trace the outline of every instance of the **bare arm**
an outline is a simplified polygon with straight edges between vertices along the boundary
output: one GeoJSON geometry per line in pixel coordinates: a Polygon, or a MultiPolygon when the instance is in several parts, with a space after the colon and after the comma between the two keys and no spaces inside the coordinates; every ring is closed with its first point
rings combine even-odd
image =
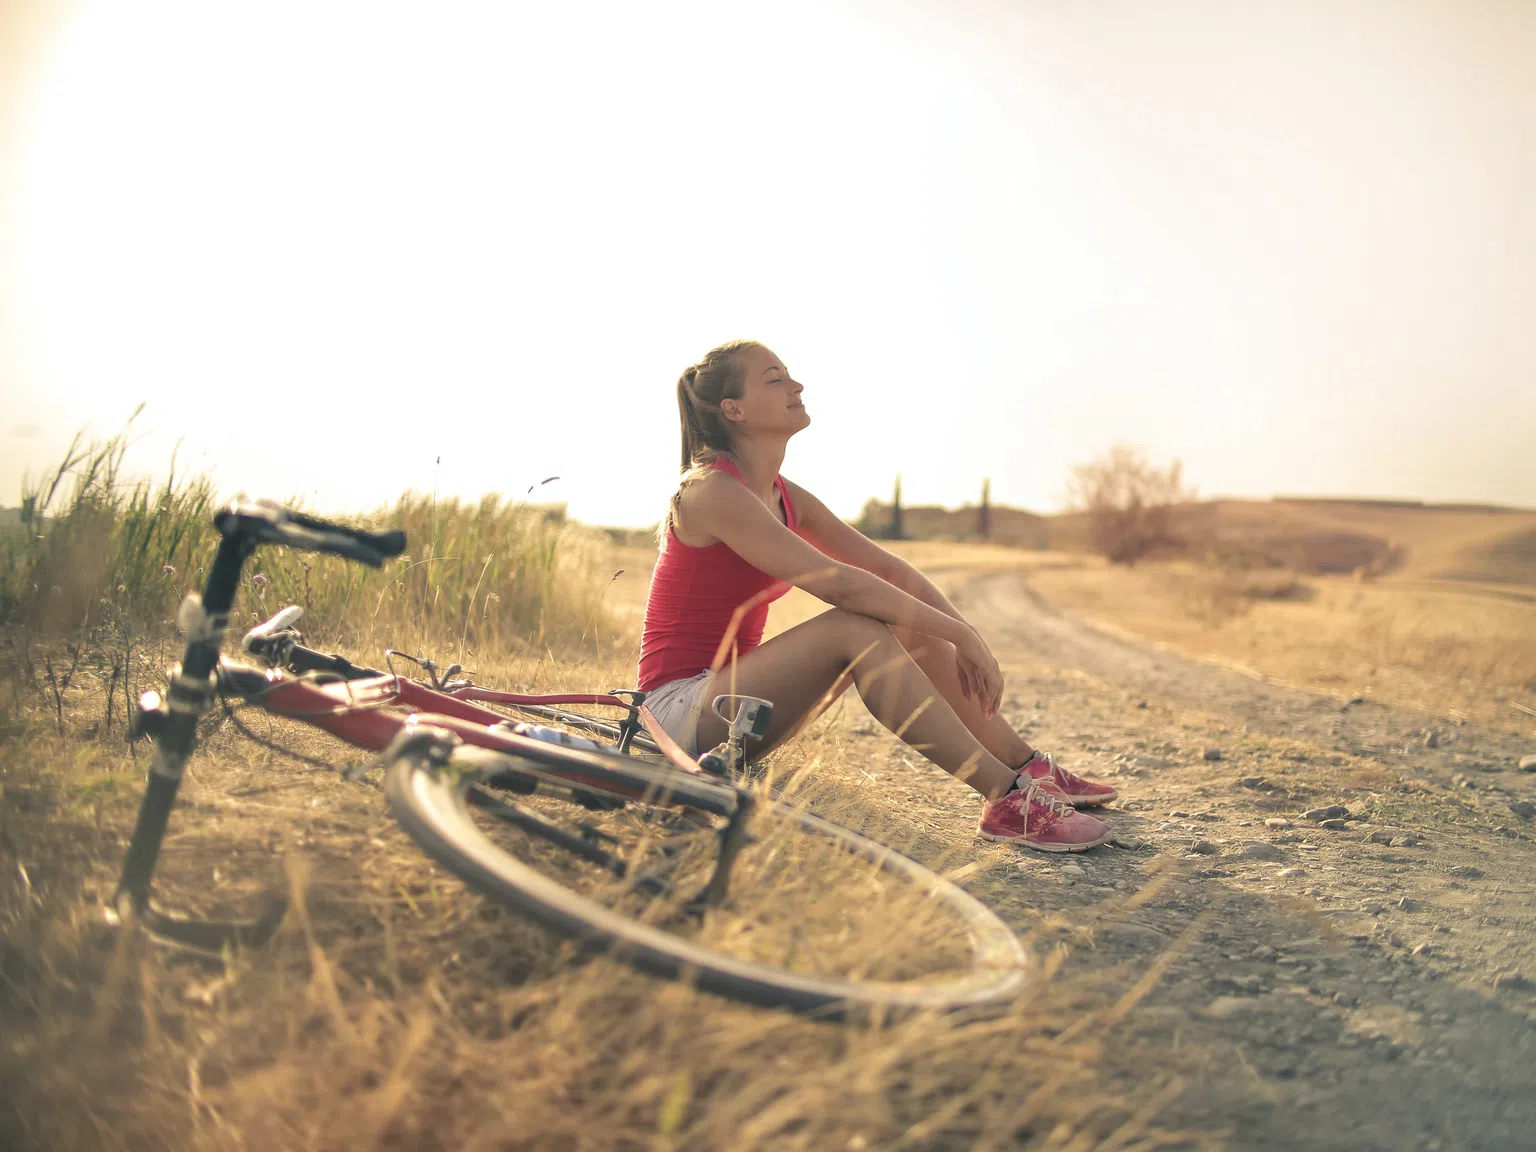
{"type": "Polygon", "coordinates": [[[681,510],[691,533],[704,533],[727,544],[738,555],[764,573],[801,588],[831,605],[960,644],[974,634],[966,622],[908,593],[876,573],[829,555],[782,525],[766,506],[732,477],[718,473],[690,486],[683,496],[681,510]]]}
{"type": "Polygon", "coordinates": [[[799,520],[799,529],[830,557],[870,572],[922,602],[955,619],[964,622],[964,618],[935,585],[921,572],[904,559],[885,549],[834,514],[815,495],[786,480],[799,520]]]}
{"type": "MultiPolygon", "coordinates": [[[[897,563],[887,566],[872,553],[867,558],[879,568],[878,572],[826,553],[781,524],[761,501],[732,478],[718,473],[691,486],[681,498],[681,511],[691,533],[702,533],[727,544],[739,556],[764,573],[804,589],[833,606],[954,643],[963,692],[978,699],[988,715],[995,714],[1001,698],[1003,680],[997,662],[983,640],[924,577],[851,529],[847,531],[879,555],[897,563]],[[887,571],[904,582],[916,577],[914,583],[923,596],[914,595],[880,574],[887,571]]],[[[811,524],[831,516],[816,500],[811,524]]],[[[799,510],[806,495],[797,488],[790,494],[799,510]]],[[[802,512],[802,524],[808,535],[814,535],[802,512]]],[[[864,558],[855,542],[853,559],[864,558]]]]}

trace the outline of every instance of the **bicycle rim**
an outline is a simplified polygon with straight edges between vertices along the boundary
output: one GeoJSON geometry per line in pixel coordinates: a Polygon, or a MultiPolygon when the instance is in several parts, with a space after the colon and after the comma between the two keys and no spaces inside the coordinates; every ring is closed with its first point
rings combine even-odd
{"type": "MultiPolygon", "coordinates": [[[[618,903],[601,897],[626,884],[596,881],[593,891],[577,890],[570,869],[552,862],[549,850],[535,846],[528,855],[508,848],[505,835],[471,815],[469,789],[496,773],[482,766],[465,771],[436,769],[403,757],[391,765],[384,782],[392,811],[409,835],[432,857],[482,895],[582,944],[659,977],[688,981],[705,990],[743,1002],[834,1018],[877,1011],[887,1014],[924,1010],[980,1009],[1004,1004],[1016,996],[1026,982],[1027,954],[1013,932],[973,896],[904,855],[810,813],[774,801],[764,803],[776,835],[784,826],[792,829],[795,858],[783,860],[792,887],[802,882],[807,844],[815,844],[833,864],[845,859],[856,875],[869,875],[875,888],[895,888],[916,911],[901,913],[893,931],[902,935],[918,915],[955,926],[953,949],[964,952],[964,961],[937,974],[898,979],[865,978],[858,972],[828,975],[731,953],[706,932],[656,920],[655,904],[648,904],[632,889],[618,903]]],[[[703,923],[728,939],[739,932],[727,909],[705,915],[703,923]]],[[[811,892],[805,907],[822,919],[850,906],[843,889],[831,890],[846,897],[842,902],[819,902],[811,892]]],[[[771,898],[757,891],[744,898],[772,905],[784,893],[776,887],[771,898]]],[[[760,841],[769,860],[783,846],[765,835],[760,841]]],[[[625,757],[614,756],[613,773],[625,773],[625,757]]],[[[684,794],[673,806],[699,812],[684,794]]],[[[751,883],[737,865],[732,883],[751,883]]],[[[654,770],[638,779],[652,781],[654,770]]]]}

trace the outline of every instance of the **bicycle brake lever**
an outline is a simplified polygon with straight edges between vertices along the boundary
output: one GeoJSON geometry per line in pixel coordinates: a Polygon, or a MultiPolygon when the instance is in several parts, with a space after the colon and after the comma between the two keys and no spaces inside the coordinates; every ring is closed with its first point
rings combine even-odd
{"type": "Polygon", "coordinates": [[[242,647],[248,652],[255,652],[259,643],[282,632],[297,631],[294,626],[303,615],[304,609],[298,605],[289,605],[268,620],[250,629],[243,638],[242,647]]]}

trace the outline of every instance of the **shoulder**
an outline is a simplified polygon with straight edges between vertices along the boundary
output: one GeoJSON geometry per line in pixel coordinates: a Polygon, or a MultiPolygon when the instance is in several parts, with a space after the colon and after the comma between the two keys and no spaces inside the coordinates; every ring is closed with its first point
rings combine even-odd
{"type": "Polygon", "coordinates": [[[723,500],[729,500],[739,492],[744,493],[745,489],[727,470],[714,468],[684,477],[678,495],[678,504],[684,511],[717,504],[723,500]]]}
{"type": "Polygon", "coordinates": [[[673,502],[671,527],[681,542],[693,547],[708,547],[720,541],[710,529],[710,523],[719,512],[732,510],[742,497],[751,498],[743,486],[727,471],[719,468],[685,476],[673,502]]]}
{"type": "Polygon", "coordinates": [[[798,524],[803,527],[812,527],[823,518],[830,515],[824,504],[807,489],[780,474],[779,479],[783,484],[786,492],[794,506],[798,524]]]}

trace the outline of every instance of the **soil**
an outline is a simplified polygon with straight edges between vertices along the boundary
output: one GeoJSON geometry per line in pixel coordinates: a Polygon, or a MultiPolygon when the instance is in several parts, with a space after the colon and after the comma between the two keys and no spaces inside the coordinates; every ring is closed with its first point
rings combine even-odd
{"type": "MultiPolygon", "coordinates": [[[[1064,918],[1076,940],[1064,972],[1095,973],[1126,989],[1161,960],[1167,970],[1126,1018],[1102,1065],[1107,1085],[1132,1090],[1151,1068],[1182,1074],[1186,1090],[1163,1108],[1159,1124],[1228,1134],[1229,1147],[1245,1149],[1516,1149],[1536,1145],[1536,843],[1532,837],[1536,774],[1518,770],[1536,740],[1361,699],[1304,691],[1104,632],[1052,608],[1019,572],[953,572],[938,577],[953,601],[990,640],[1008,678],[1004,713],[1039,747],[1055,752],[1065,767],[1115,784],[1121,796],[1104,811],[1121,844],[1065,857],[975,842],[995,863],[967,886],[1039,942],[1064,918]]],[[[870,775],[937,825],[950,825],[957,806],[979,802],[864,719],[847,747],[870,775]]]]}

